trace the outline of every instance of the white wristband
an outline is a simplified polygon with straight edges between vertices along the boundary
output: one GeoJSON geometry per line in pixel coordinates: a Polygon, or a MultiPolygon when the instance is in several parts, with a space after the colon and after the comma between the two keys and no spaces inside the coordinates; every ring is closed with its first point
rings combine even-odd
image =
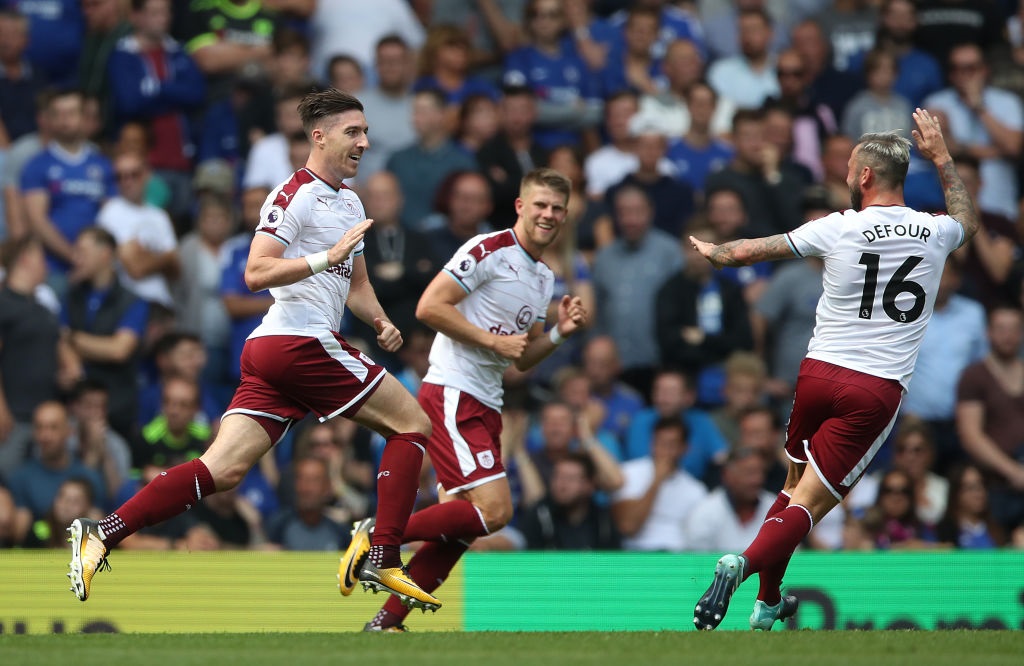
{"type": "Polygon", "coordinates": [[[565,342],[567,338],[561,335],[558,330],[557,324],[550,329],[549,334],[549,338],[552,343],[556,346],[560,345],[565,342]]]}
{"type": "Polygon", "coordinates": [[[323,271],[329,268],[328,251],[324,251],[304,256],[307,262],[314,275],[323,271]]]}

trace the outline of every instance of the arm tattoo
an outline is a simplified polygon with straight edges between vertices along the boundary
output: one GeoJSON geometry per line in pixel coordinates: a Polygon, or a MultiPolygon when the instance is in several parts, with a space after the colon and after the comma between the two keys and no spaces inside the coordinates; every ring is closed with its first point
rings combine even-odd
{"type": "Polygon", "coordinates": [[[974,236],[979,226],[978,216],[971,198],[956,169],[954,161],[950,160],[937,167],[938,173],[943,190],[947,209],[947,214],[963,224],[965,235],[965,242],[974,236]]]}
{"type": "Polygon", "coordinates": [[[796,256],[786,239],[784,233],[771,236],[752,239],[741,239],[716,246],[712,251],[710,258],[714,264],[724,266],[741,266],[753,264],[758,262],[792,258],[796,256]]]}

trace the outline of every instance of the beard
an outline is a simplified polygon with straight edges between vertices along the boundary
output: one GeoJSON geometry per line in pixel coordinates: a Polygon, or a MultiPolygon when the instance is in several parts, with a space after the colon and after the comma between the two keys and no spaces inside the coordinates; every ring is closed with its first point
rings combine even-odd
{"type": "Polygon", "coordinates": [[[859,186],[859,184],[849,186],[850,192],[850,198],[852,209],[859,212],[862,208],[863,198],[863,192],[859,186]]]}

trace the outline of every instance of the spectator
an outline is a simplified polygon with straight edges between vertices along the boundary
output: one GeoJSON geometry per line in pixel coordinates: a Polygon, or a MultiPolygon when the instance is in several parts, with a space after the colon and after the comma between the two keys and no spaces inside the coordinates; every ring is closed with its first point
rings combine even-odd
{"type": "Polygon", "coordinates": [[[472,171],[455,171],[448,175],[437,188],[434,208],[439,212],[425,222],[427,240],[436,265],[442,265],[466,243],[477,235],[490,232],[491,228],[487,220],[493,208],[489,185],[482,174],[472,171]]]}
{"type": "MultiPolygon", "coordinates": [[[[257,549],[265,545],[266,539],[264,534],[261,515],[255,506],[239,492],[239,486],[234,488],[205,497],[189,513],[189,518],[196,524],[188,532],[200,529],[208,529],[217,541],[217,549],[226,550],[257,549]]],[[[186,542],[193,537],[187,536],[186,542]]]]}
{"type": "Polygon", "coordinates": [[[47,79],[42,71],[32,66],[25,53],[29,45],[29,19],[15,9],[0,10],[0,97],[4,102],[0,109],[0,139],[5,149],[8,142],[12,142],[25,135],[36,131],[37,97],[42,91],[47,79]]]}
{"type": "Polygon", "coordinates": [[[522,43],[523,39],[521,21],[526,12],[527,0],[503,0],[499,2],[467,3],[462,0],[433,0],[429,4],[429,25],[454,25],[465,26],[470,43],[470,60],[471,68],[485,78],[496,80],[500,77],[500,67],[503,57],[522,43]]]}
{"type": "Polygon", "coordinates": [[[491,83],[473,74],[470,68],[470,45],[468,37],[462,27],[448,24],[431,26],[428,30],[425,43],[420,51],[416,78],[413,84],[413,91],[436,90],[442,94],[446,105],[446,128],[453,133],[456,129],[459,109],[466,99],[475,94],[482,94],[497,98],[497,91],[491,83]]]}
{"type": "Polygon", "coordinates": [[[401,365],[401,370],[396,373],[396,378],[412,395],[416,396],[429,367],[429,353],[434,337],[434,331],[421,324],[415,324],[406,329],[402,329],[405,341],[402,347],[398,352],[398,359],[401,365]]]}
{"type": "MultiPolygon", "coordinates": [[[[705,199],[706,220],[709,232],[716,236],[721,243],[740,239],[750,224],[750,217],[740,192],[729,187],[706,192],[705,199]]],[[[749,266],[735,267],[724,267],[713,274],[740,288],[746,304],[754,304],[765,291],[775,266],[770,262],[759,262],[749,266]]]]}
{"type": "Polygon", "coordinates": [[[654,48],[658,41],[660,28],[660,15],[657,9],[640,5],[635,5],[627,8],[621,28],[621,40],[611,52],[606,65],[600,72],[600,87],[604,96],[609,96],[622,90],[631,90],[640,95],[649,95],[654,94],[659,91],[660,57],[664,52],[664,46],[661,50],[654,48]]]}
{"type": "Polygon", "coordinates": [[[751,237],[781,233],[794,229],[801,221],[800,198],[792,196],[794,192],[802,192],[808,182],[804,172],[783,161],[783,157],[775,146],[766,140],[764,114],[759,111],[742,110],[733,117],[733,140],[736,152],[728,166],[708,176],[705,186],[707,192],[723,188],[730,188],[740,192],[747,211],[756,212],[744,234],[751,237]]]}
{"type": "Polygon", "coordinates": [[[413,124],[417,137],[415,143],[393,153],[387,160],[387,170],[395,174],[401,186],[404,202],[401,217],[402,226],[422,231],[431,212],[430,206],[442,181],[450,174],[459,170],[471,171],[477,169],[475,159],[466,155],[453,141],[444,117],[446,101],[443,94],[436,90],[418,90],[413,99],[413,124]]]}
{"type": "Polygon", "coordinates": [[[99,116],[99,135],[106,139],[114,135],[114,131],[111,104],[111,79],[108,67],[111,54],[121,39],[131,34],[133,26],[127,21],[127,5],[119,0],[87,0],[82,3],[82,9],[85,21],[85,40],[78,61],[78,85],[86,98],[97,100],[99,116]]]}
{"type": "Polygon", "coordinates": [[[159,337],[153,345],[152,353],[158,375],[153,382],[148,384],[140,391],[139,402],[139,423],[148,423],[159,416],[163,399],[163,386],[168,378],[175,377],[182,378],[200,385],[200,399],[196,420],[203,426],[210,427],[219,420],[223,410],[223,404],[219,401],[213,386],[206,382],[204,377],[209,355],[200,338],[194,333],[182,331],[171,331],[159,337]]]}
{"type": "MultiPolygon", "coordinates": [[[[367,216],[375,221],[366,236],[364,255],[367,269],[379,302],[397,327],[407,336],[406,346],[409,342],[408,335],[418,324],[414,313],[419,296],[437,272],[438,268],[429,237],[419,232],[402,226],[399,217],[403,204],[402,192],[395,176],[386,170],[369,177],[361,191],[367,216]]],[[[377,333],[361,322],[354,321],[355,337],[373,341],[377,333]]],[[[384,363],[394,366],[397,358],[380,350],[374,354],[384,363]]],[[[474,189],[474,183],[467,180],[464,184],[470,191],[470,199],[481,194],[474,189]]]]}
{"type": "Polygon", "coordinates": [[[822,185],[827,193],[827,207],[831,210],[844,210],[850,206],[850,191],[846,181],[849,160],[856,140],[844,134],[836,133],[827,137],[822,144],[821,160],[823,172],[823,180],[822,185]]]}
{"type": "Polygon", "coordinates": [[[613,496],[611,508],[616,525],[623,536],[624,550],[649,551],[682,551],[695,546],[687,540],[685,525],[694,508],[708,494],[703,484],[681,468],[680,464],[687,451],[688,443],[686,425],[678,418],[665,417],[656,422],[650,455],[623,463],[622,469],[626,484],[613,496]]]}
{"type": "Polygon", "coordinates": [[[720,97],[728,99],[741,109],[754,109],[760,107],[767,98],[778,95],[779,83],[775,73],[774,58],[770,50],[773,37],[772,20],[764,9],[751,8],[740,11],[737,17],[740,55],[724,58],[713,62],[708,69],[707,80],[720,97]]]}
{"type": "MultiPolygon", "coordinates": [[[[69,450],[88,467],[97,471],[102,475],[108,495],[94,498],[102,506],[106,506],[129,478],[133,469],[131,448],[128,442],[111,427],[107,416],[109,399],[107,389],[101,383],[85,379],[79,382],[75,387],[69,407],[71,418],[71,434],[68,440],[69,450]]],[[[73,520],[73,516],[63,525],[62,530],[73,520]]]]}
{"type": "Polygon", "coordinates": [[[198,333],[205,346],[210,349],[225,349],[228,344],[230,321],[220,295],[220,288],[223,272],[237,243],[231,240],[237,225],[230,199],[216,194],[200,196],[195,230],[184,237],[179,246],[179,253],[182,259],[182,277],[178,284],[175,299],[179,307],[178,323],[182,329],[198,333]]]}
{"type": "Polygon", "coordinates": [[[639,112],[630,120],[630,130],[634,143],[633,147],[637,160],[637,167],[616,184],[608,188],[605,194],[606,204],[610,207],[619,189],[626,187],[637,187],[644,191],[654,207],[653,226],[673,236],[678,236],[695,208],[695,192],[687,182],[663,173],[660,168],[667,160],[668,137],[664,129],[652,118],[646,118],[639,112]]]}
{"type": "MultiPolygon", "coordinates": [[[[535,138],[533,128],[538,115],[536,98],[531,89],[524,86],[504,86],[499,104],[499,127],[497,133],[482,145],[475,155],[480,169],[490,184],[494,209],[492,222],[496,228],[510,228],[516,220],[515,203],[522,178],[526,172],[549,163],[549,154],[535,138]]],[[[572,206],[574,197],[570,197],[570,206],[572,206]]]]}
{"type": "MultiPolygon", "coordinates": [[[[812,82],[807,75],[809,68],[800,52],[792,48],[782,51],[777,57],[776,70],[779,81],[779,95],[770,102],[772,106],[782,108],[792,116],[792,158],[798,163],[809,169],[817,182],[824,177],[821,155],[824,143],[832,136],[838,133],[838,122],[836,114],[827,104],[813,98],[810,86],[812,82]]],[[[844,178],[846,173],[846,159],[843,164],[844,178]]]]}
{"type": "Polygon", "coordinates": [[[365,79],[362,67],[358,60],[349,55],[340,54],[332,57],[328,62],[324,78],[329,86],[354,95],[358,95],[364,87],[365,79]]]}
{"type": "Polygon", "coordinates": [[[569,550],[574,551],[619,550],[621,539],[608,508],[600,505],[595,501],[596,483],[596,470],[593,462],[588,456],[579,452],[570,452],[556,462],[552,471],[549,495],[526,511],[519,522],[529,550],[569,550]]]}
{"type": "MultiPolygon", "coordinates": [[[[916,4],[911,0],[883,0],[880,7],[878,27],[875,37],[875,48],[885,49],[897,58],[898,72],[894,87],[895,92],[907,99],[913,107],[919,106],[926,96],[944,87],[942,68],[938,60],[930,54],[916,47],[914,39],[919,24],[916,4]]],[[[852,56],[850,71],[860,71],[863,66],[864,54],[852,56]]]]}
{"type": "Polygon", "coordinates": [[[525,87],[533,93],[537,101],[537,111],[535,139],[547,151],[560,144],[579,144],[583,138],[583,133],[595,127],[600,120],[602,92],[595,71],[588,67],[577,48],[576,42],[566,36],[568,25],[564,5],[558,0],[530,0],[525,7],[525,44],[509,53],[505,59],[503,81],[505,86],[514,88],[525,87]]]}
{"type": "Polygon", "coordinates": [[[998,213],[1011,220],[1016,220],[1018,191],[1014,165],[1020,157],[1024,134],[1024,113],[1020,99],[1014,93],[988,85],[989,71],[982,49],[975,44],[965,43],[953,47],[949,56],[949,86],[925,99],[924,104],[927,108],[942,111],[947,119],[947,131],[955,137],[961,149],[979,160],[982,185],[977,206],[983,211],[998,213]]]}
{"type": "Polygon", "coordinates": [[[683,265],[683,256],[677,240],[668,234],[652,227],[654,212],[651,201],[642,189],[631,186],[620,188],[613,203],[613,211],[619,237],[599,252],[595,258],[593,276],[597,301],[601,306],[595,320],[597,332],[612,336],[620,355],[625,381],[644,393],[649,387],[654,368],[658,362],[656,318],[657,311],[656,298],[659,287],[683,265]]]}
{"type": "Polygon", "coordinates": [[[837,0],[824,4],[824,8],[814,16],[830,42],[833,59],[833,65],[839,72],[852,70],[852,61],[859,55],[868,51],[874,46],[876,27],[878,23],[878,8],[875,0],[837,0]]]}
{"type": "MultiPolygon", "coordinates": [[[[630,132],[630,119],[638,113],[639,103],[637,95],[630,91],[623,91],[607,99],[604,106],[604,132],[607,138],[606,143],[587,155],[584,165],[584,173],[587,184],[587,195],[596,199],[603,199],[606,190],[637,168],[638,159],[633,150],[633,138],[630,132]]],[[[661,168],[667,175],[672,173],[672,165],[667,161],[661,168]]]]}
{"type": "Polygon", "coordinates": [[[22,546],[30,548],[66,548],[67,538],[66,528],[77,516],[102,517],[103,513],[95,501],[95,491],[89,481],[83,478],[68,478],[59,485],[51,506],[46,515],[32,523],[29,533],[22,546]]]}
{"type": "Polygon", "coordinates": [[[242,183],[243,189],[259,188],[274,189],[281,183],[287,180],[296,169],[289,158],[289,137],[303,132],[302,123],[298,111],[298,104],[307,93],[316,89],[307,83],[294,85],[279,91],[275,100],[274,110],[276,132],[263,137],[254,143],[248,157],[242,183]]]}
{"type": "Polygon", "coordinates": [[[3,210],[0,216],[4,228],[0,230],[3,237],[15,239],[29,233],[29,224],[24,204],[24,197],[20,186],[21,176],[25,165],[40,152],[51,141],[49,106],[49,99],[55,92],[47,88],[35,97],[37,131],[26,134],[13,142],[6,151],[0,170],[0,186],[3,198],[3,210]]]}
{"type": "MultiPolygon", "coordinates": [[[[965,248],[951,257],[962,265],[963,281],[960,292],[981,303],[987,310],[1017,301],[1020,272],[1018,264],[1022,255],[1020,240],[1024,240],[1023,234],[1018,241],[1017,225],[1010,219],[999,213],[982,210],[978,214],[982,227],[965,248]]],[[[968,193],[974,201],[978,201],[983,185],[979,160],[969,155],[959,155],[957,159],[957,170],[968,193]]]]}
{"type": "Polygon", "coordinates": [[[118,282],[114,262],[116,242],[110,233],[99,227],[87,227],[79,236],[75,244],[74,269],[72,276],[74,284],[68,295],[64,314],[69,346],[83,360],[86,377],[102,383],[109,391],[110,423],[118,433],[130,440],[137,424],[137,384],[139,347],[144,335],[148,313],[147,305],[118,282]]]}
{"type": "MultiPolygon", "coordinates": [[[[212,3],[190,8],[184,17],[182,39],[186,49],[206,78],[208,86],[207,97],[208,107],[229,97],[236,82],[243,77],[251,79],[263,77],[269,69],[272,58],[272,43],[276,23],[260,1],[229,0],[224,4],[212,3]]],[[[324,71],[322,67],[313,71],[324,71]]]]}
{"type": "Polygon", "coordinates": [[[31,435],[32,414],[40,404],[56,399],[62,382],[65,389],[82,374],[81,365],[61,339],[57,317],[35,299],[35,292],[45,279],[46,267],[41,243],[32,235],[9,241],[0,246],[0,267],[7,275],[0,291],[0,477],[5,476],[25,460],[31,435]]]}
{"type": "Polygon", "coordinates": [[[736,448],[740,435],[739,420],[747,410],[760,405],[765,394],[765,387],[767,376],[766,366],[761,357],[754,353],[739,351],[730,355],[724,365],[724,383],[722,389],[723,404],[710,414],[716,427],[731,448],[736,448]]]}
{"type": "Polygon", "coordinates": [[[110,81],[112,130],[116,133],[128,122],[142,122],[150,139],[147,160],[172,190],[170,209],[177,217],[188,211],[192,196],[191,179],[192,159],[195,154],[189,115],[205,102],[205,82],[200,71],[178,42],[169,36],[171,13],[170,0],[133,0],[131,18],[133,31],[118,42],[110,56],[107,75],[110,81]]]}
{"type": "MultiPolygon", "coordinates": [[[[707,175],[724,167],[731,161],[734,152],[732,147],[717,137],[722,132],[713,130],[714,120],[722,103],[713,89],[705,83],[699,81],[692,84],[683,95],[689,119],[687,130],[677,138],[670,141],[667,156],[675,168],[679,179],[690,185],[699,197],[703,196],[707,175]]],[[[641,113],[647,113],[642,106],[641,113]]]]}
{"type": "MultiPolygon", "coordinates": [[[[788,45],[790,24],[792,15],[807,11],[796,3],[774,2],[763,0],[738,0],[734,2],[701,2],[699,7],[704,36],[712,59],[718,59],[740,55],[740,48],[738,32],[738,14],[743,10],[754,9],[767,11],[774,27],[772,43],[770,49],[772,53],[778,53],[788,45]]],[[[820,0],[811,0],[809,5],[821,6],[820,0]]]]}
{"type": "Polygon", "coordinates": [[[1022,450],[1021,434],[1024,430],[1024,360],[1021,355],[1024,338],[1024,315],[1018,308],[998,307],[988,314],[989,353],[984,359],[969,366],[962,373],[957,390],[956,424],[959,436],[969,460],[984,470],[989,488],[993,517],[1009,533],[1024,523],[1024,454],[1022,450]]]}
{"type": "MultiPolygon", "coordinates": [[[[652,56],[659,58],[663,56],[669,43],[678,39],[685,39],[694,42],[703,54],[707,52],[700,23],[696,16],[690,11],[665,0],[639,0],[631,4],[637,8],[656,11],[659,21],[657,40],[651,47],[652,56]]],[[[621,48],[626,38],[624,33],[630,14],[630,9],[622,9],[612,14],[608,20],[608,26],[619,34],[613,35],[612,43],[614,48],[621,48]]]]}
{"type": "Polygon", "coordinates": [[[864,60],[864,76],[866,88],[853,97],[844,109],[842,124],[842,132],[855,141],[864,133],[889,131],[895,129],[899,130],[903,136],[910,139],[910,130],[904,127],[913,110],[908,100],[894,90],[894,85],[897,79],[899,65],[895,55],[882,47],[870,50],[864,60]]]}
{"type": "MultiPolygon", "coordinates": [[[[175,305],[168,282],[177,279],[181,267],[177,249],[177,240],[171,220],[165,211],[145,201],[146,186],[150,175],[149,167],[140,153],[124,153],[115,158],[114,168],[119,194],[106,202],[100,210],[96,222],[113,236],[117,242],[118,278],[123,286],[151,305],[173,312],[175,305]]],[[[161,2],[165,0],[148,0],[152,2],[161,2]]]]}
{"type": "Polygon", "coordinates": [[[16,0],[15,4],[19,12],[29,19],[29,40],[27,54],[29,62],[40,70],[51,84],[61,86],[73,85],[78,76],[77,65],[81,56],[85,27],[82,4],[79,0],[61,0],[55,3],[39,3],[28,0],[16,0]]]}
{"type": "Polygon", "coordinates": [[[927,525],[937,525],[946,512],[949,481],[933,471],[936,460],[934,440],[932,433],[928,426],[912,419],[904,418],[893,440],[893,455],[892,466],[905,472],[911,480],[915,493],[915,505],[918,518],[927,525]]]}
{"type": "Polygon", "coordinates": [[[281,510],[267,524],[267,535],[270,542],[286,550],[316,550],[337,552],[345,549],[350,539],[347,529],[327,516],[327,509],[332,500],[331,486],[326,463],[322,459],[309,457],[297,461],[294,467],[295,483],[295,507],[281,510]]]}
{"type": "Polygon", "coordinates": [[[543,406],[540,413],[541,448],[532,455],[532,462],[549,493],[555,464],[569,453],[577,451],[587,456],[594,465],[596,490],[613,493],[622,486],[623,479],[621,470],[613,455],[595,435],[586,412],[577,413],[565,403],[552,400],[543,406]]]}
{"type": "Polygon", "coordinates": [[[569,199],[566,229],[570,230],[576,236],[569,243],[588,266],[592,266],[596,252],[614,240],[614,231],[612,219],[608,209],[603,202],[587,196],[587,185],[583,174],[584,158],[580,150],[573,146],[559,146],[552,151],[548,159],[548,166],[568,177],[572,184],[572,192],[569,199]]]}
{"type": "Polygon", "coordinates": [[[311,458],[323,461],[327,466],[332,502],[328,510],[329,516],[337,523],[345,525],[365,517],[372,506],[371,497],[375,491],[374,480],[378,467],[371,451],[371,434],[364,428],[359,428],[353,421],[336,419],[334,423],[313,423],[299,434],[294,447],[294,459],[281,470],[277,491],[282,507],[294,510],[298,502],[296,483],[299,472],[297,468],[303,460],[311,458]]]}
{"type": "Polygon", "coordinates": [[[791,31],[791,46],[801,57],[804,83],[807,90],[807,103],[813,107],[823,104],[830,109],[832,117],[837,119],[842,117],[843,110],[854,95],[863,88],[861,78],[853,73],[838,70],[834,67],[830,43],[820,24],[812,19],[805,19],[794,25],[791,31]]]}
{"type": "Polygon", "coordinates": [[[197,383],[184,377],[172,376],[165,380],[162,389],[161,411],[156,417],[142,427],[142,437],[133,457],[136,468],[141,468],[149,466],[168,468],[199,457],[205,449],[211,435],[211,427],[199,421],[200,389],[197,383]]]}
{"type": "Polygon", "coordinates": [[[917,3],[917,27],[914,34],[915,41],[920,48],[933,56],[939,63],[947,63],[955,47],[964,44],[976,45],[986,52],[1005,42],[1002,35],[1003,23],[1000,16],[999,3],[989,1],[955,0],[923,0],[917,3]]]}
{"type": "MultiPolygon", "coordinates": [[[[643,95],[640,100],[640,112],[647,117],[656,117],[671,137],[680,137],[690,132],[693,112],[690,93],[697,85],[712,91],[713,103],[707,116],[702,122],[704,132],[708,132],[709,136],[718,137],[730,133],[731,119],[736,107],[731,100],[719,97],[704,80],[705,62],[696,43],[686,39],[679,39],[670,43],[661,62],[660,80],[661,88],[652,93],[643,95]]],[[[706,109],[702,105],[701,113],[706,109]]]]}
{"type": "MultiPolygon", "coordinates": [[[[240,361],[242,349],[248,336],[259,324],[274,301],[268,289],[253,293],[245,283],[244,276],[252,237],[259,220],[259,211],[272,188],[249,188],[242,193],[242,221],[243,231],[224,243],[225,251],[219,255],[228,257],[222,268],[219,290],[223,307],[229,321],[228,339],[219,347],[207,346],[209,361],[206,376],[216,384],[222,384],[222,394],[227,398],[229,388],[233,390],[240,378],[240,361]]],[[[308,147],[308,141],[303,137],[303,143],[308,147]]],[[[382,223],[378,218],[376,224],[382,223]]]]}
{"type": "MultiPolygon", "coordinates": [[[[714,405],[720,404],[724,372],[721,365],[732,352],[753,349],[753,341],[747,303],[741,285],[721,275],[688,244],[683,242],[684,263],[682,268],[662,282],[655,295],[655,332],[662,365],[679,368],[697,378],[698,403],[714,405]]],[[[716,237],[712,232],[691,229],[695,237],[716,237]]]]}
{"type": "Polygon", "coordinates": [[[481,147],[488,141],[496,135],[499,130],[498,100],[489,95],[475,94],[466,98],[460,109],[457,133],[455,135],[459,146],[468,154],[475,157],[481,147]]]}
{"type": "MultiPolygon", "coordinates": [[[[738,437],[732,449],[752,449],[760,454],[765,467],[764,471],[765,477],[764,487],[770,489],[783,488],[788,472],[788,458],[783,450],[779,450],[778,443],[784,440],[785,428],[776,410],[762,405],[755,405],[744,411],[738,420],[738,437]]],[[[713,488],[717,480],[705,476],[704,481],[713,488]]]]}
{"type": "Polygon", "coordinates": [[[582,360],[584,373],[590,382],[593,395],[603,406],[604,419],[598,427],[599,430],[607,430],[614,434],[621,445],[625,443],[628,430],[634,417],[644,406],[642,394],[622,380],[622,367],[615,341],[612,337],[605,335],[596,335],[587,341],[583,349],[582,360]]]}
{"type": "Polygon", "coordinates": [[[376,44],[374,66],[376,85],[363,90],[359,96],[367,117],[373,119],[372,148],[361,157],[357,182],[364,183],[374,174],[382,170],[391,154],[415,141],[416,137],[412,123],[412,102],[411,85],[413,77],[413,55],[408,44],[398,35],[387,35],[376,44]]]}
{"type": "MultiPolygon", "coordinates": [[[[939,469],[945,469],[963,454],[956,433],[955,417],[957,384],[964,370],[970,365],[983,359],[988,350],[984,309],[975,301],[957,293],[961,285],[961,269],[952,255],[947,261],[936,293],[934,311],[921,343],[913,378],[901,404],[901,414],[922,420],[930,430],[936,444],[939,469]]],[[[941,516],[932,516],[932,525],[941,516]]]]}
{"type": "Polygon", "coordinates": [[[695,479],[702,479],[713,465],[720,465],[724,460],[729,446],[706,411],[695,407],[696,391],[690,378],[680,371],[663,369],[655,377],[651,392],[651,406],[636,413],[633,417],[625,443],[623,459],[628,461],[651,455],[657,424],[664,419],[681,419],[686,427],[687,450],[679,463],[695,479]]]}
{"type": "Polygon", "coordinates": [[[43,519],[52,506],[60,485],[69,478],[83,478],[91,485],[94,497],[105,497],[105,489],[102,478],[97,471],[84,465],[79,459],[70,453],[68,442],[71,432],[68,410],[60,403],[51,401],[40,404],[34,411],[32,433],[34,455],[19,466],[8,476],[8,483],[18,511],[15,524],[15,541],[21,543],[33,522],[43,519]]]}
{"type": "Polygon", "coordinates": [[[692,508],[685,526],[686,540],[691,550],[708,551],[728,551],[741,549],[755,537],[776,496],[767,490],[764,460],[759,450],[748,448],[737,448],[730,452],[722,470],[722,484],[713,490],[692,508]]]}
{"type": "Polygon", "coordinates": [[[322,0],[317,2],[310,18],[310,31],[313,47],[312,72],[324,72],[329,59],[336,54],[347,54],[357,58],[364,71],[369,71],[373,65],[374,48],[382,38],[388,35],[397,35],[416,52],[424,46],[424,29],[407,1],[399,0],[375,0],[371,3],[364,0],[322,0]]]}
{"type": "Polygon", "coordinates": [[[83,229],[92,225],[104,200],[115,195],[113,168],[109,161],[87,142],[83,118],[83,96],[79,91],[56,92],[48,101],[46,109],[53,141],[25,165],[20,181],[26,218],[32,231],[40,236],[47,250],[50,282],[61,298],[66,294],[67,272],[75,253],[72,246],[83,229]]]}
{"type": "Polygon", "coordinates": [[[957,548],[967,550],[986,550],[1005,546],[1007,542],[1006,532],[992,517],[989,500],[989,495],[981,469],[973,464],[963,464],[955,467],[950,471],[945,514],[937,527],[937,537],[940,542],[950,544],[957,548]]]}
{"type": "Polygon", "coordinates": [[[885,550],[896,549],[900,550],[928,548],[936,542],[932,528],[924,523],[917,517],[914,491],[912,481],[906,473],[900,470],[892,469],[883,474],[879,484],[875,510],[879,513],[880,528],[875,535],[875,543],[877,548],[885,550]]]}

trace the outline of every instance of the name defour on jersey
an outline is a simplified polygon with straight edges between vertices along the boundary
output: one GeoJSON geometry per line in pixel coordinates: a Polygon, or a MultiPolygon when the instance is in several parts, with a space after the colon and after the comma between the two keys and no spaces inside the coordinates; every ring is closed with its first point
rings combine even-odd
{"type": "Polygon", "coordinates": [[[892,237],[900,237],[917,238],[924,242],[928,242],[928,240],[931,235],[931,230],[921,224],[909,224],[876,224],[870,229],[865,229],[861,233],[869,243],[882,239],[892,237]]]}

